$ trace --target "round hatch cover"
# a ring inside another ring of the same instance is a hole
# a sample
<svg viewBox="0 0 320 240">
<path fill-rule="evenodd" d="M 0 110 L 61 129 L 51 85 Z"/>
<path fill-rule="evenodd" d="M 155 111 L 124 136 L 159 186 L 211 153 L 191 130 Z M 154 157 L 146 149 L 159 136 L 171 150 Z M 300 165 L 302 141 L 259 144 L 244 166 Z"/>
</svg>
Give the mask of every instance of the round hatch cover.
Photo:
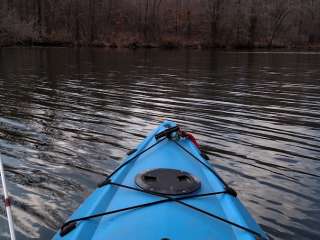
<svg viewBox="0 0 320 240">
<path fill-rule="evenodd" d="M 173 195 L 186 194 L 191 193 L 199 189 L 201 185 L 200 181 L 189 173 L 181 170 L 162 168 L 158 168 L 160 169 L 155 169 L 147 171 L 137 175 L 135 179 L 137 185 L 144 190 L 168 195 Z"/>
</svg>

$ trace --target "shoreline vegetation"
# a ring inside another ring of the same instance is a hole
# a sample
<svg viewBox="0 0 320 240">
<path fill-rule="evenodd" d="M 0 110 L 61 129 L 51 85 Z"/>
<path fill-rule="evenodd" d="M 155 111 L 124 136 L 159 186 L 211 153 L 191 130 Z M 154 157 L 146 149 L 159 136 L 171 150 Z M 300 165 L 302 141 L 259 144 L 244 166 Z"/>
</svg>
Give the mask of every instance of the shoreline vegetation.
<svg viewBox="0 0 320 240">
<path fill-rule="evenodd" d="M 160 40 L 157 42 L 144 42 L 143 40 L 139 41 L 130 41 L 130 38 L 119 41 L 115 41 L 109 42 L 101 41 L 87 42 L 85 41 L 81 42 L 77 42 L 64 40 L 38 39 L 30 40 L 30 39 L 22 41 L 14 42 L 0 42 L 0 48 L 9 47 L 66 47 L 77 48 L 88 47 L 95 48 L 118 49 L 163 49 L 167 50 L 182 49 L 215 50 L 275 50 L 301 50 L 320 51 L 320 44 L 296 45 L 276 45 L 256 44 L 255 46 L 243 45 L 214 45 L 214 46 L 207 42 L 200 42 L 196 41 L 192 42 L 184 39 L 180 39 Z"/>
<path fill-rule="evenodd" d="M 84 43 L 79 43 L 64 41 L 52 41 L 48 40 L 40 41 L 31 41 L 4 43 L 0 43 L 0 48 L 13 47 L 60 47 L 83 48 L 87 47 L 94 48 L 119 49 L 130 49 L 134 50 L 139 49 L 161 49 L 168 50 L 183 49 L 206 50 L 240 50 L 238 51 L 246 50 L 250 51 L 259 50 L 293 50 L 316 51 L 320 51 L 320 44 L 314 45 L 299 45 L 295 46 L 277 45 L 270 46 L 266 45 L 252 46 L 247 46 L 243 45 L 239 46 L 210 46 L 209 44 L 203 43 L 177 42 L 178 41 L 170 42 L 172 41 L 166 42 L 151 43 L 137 42 L 129 42 L 120 44 L 115 42 L 109 43 L 104 42 Z"/>
<path fill-rule="evenodd" d="M 200 49 L 242 50 L 271 49 L 320 50 L 320 0 L 187 0 L 2 0 L 0 4 L 0 47 L 18 46 L 69 47 L 131 48 L 129 49 L 148 48 L 177 49 L 181 48 Z"/>
</svg>

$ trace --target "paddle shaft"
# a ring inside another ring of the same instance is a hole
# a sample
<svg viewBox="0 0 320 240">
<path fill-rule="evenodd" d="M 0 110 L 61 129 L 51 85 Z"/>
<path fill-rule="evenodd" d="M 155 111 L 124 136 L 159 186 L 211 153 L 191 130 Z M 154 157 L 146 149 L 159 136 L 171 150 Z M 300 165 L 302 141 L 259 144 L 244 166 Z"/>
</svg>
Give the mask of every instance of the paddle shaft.
<svg viewBox="0 0 320 240">
<path fill-rule="evenodd" d="M 10 233 L 11 239 L 11 240 L 15 240 L 16 239 L 15 236 L 13 220 L 11 211 L 10 202 L 10 201 L 7 190 L 5 178 L 4 169 L 2 161 L 1 154 L 0 155 L 0 167 L 1 179 L 3 188 L 4 196 L 4 201 L 7 215 L 9 226 Z"/>
</svg>

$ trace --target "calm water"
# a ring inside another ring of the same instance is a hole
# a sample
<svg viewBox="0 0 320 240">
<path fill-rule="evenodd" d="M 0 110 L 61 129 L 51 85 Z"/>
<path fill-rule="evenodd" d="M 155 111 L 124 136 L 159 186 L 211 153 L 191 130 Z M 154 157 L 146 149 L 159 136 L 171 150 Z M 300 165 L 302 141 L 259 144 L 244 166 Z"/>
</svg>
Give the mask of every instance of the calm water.
<svg viewBox="0 0 320 240">
<path fill-rule="evenodd" d="M 50 239 L 57 229 L 70 214 L 108 173 L 121 163 L 121 158 L 164 118 L 175 120 L 187 130 L 191 130 L 211 158 L 212 163 L 223 178 L 238 190 L 241 199 L 272 239 L 320 239 L 320 53 L 213 53 L 197 51 L 112 51 L 97 49 L 76 49 L 55 48 L 47 49 L 9 48 L 0 50 L 0 144 L 5 164 L 9 190 L 13 194 L 14 204 L 13 210 L 19 240 L 34 238 L 39 239 Z M 0 208 L 0 239 L 8 239 L 8 232 L 2 202 Z"/>
</svg>

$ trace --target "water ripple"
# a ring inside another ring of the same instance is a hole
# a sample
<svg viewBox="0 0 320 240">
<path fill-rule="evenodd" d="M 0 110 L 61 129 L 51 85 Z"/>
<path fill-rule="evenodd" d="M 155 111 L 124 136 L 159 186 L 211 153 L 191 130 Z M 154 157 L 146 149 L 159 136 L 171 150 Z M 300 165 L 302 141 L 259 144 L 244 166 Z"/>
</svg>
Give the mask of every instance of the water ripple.
<svg viewBox="0 0 320 240">
<path fill-rule="evenodd" d="M 320 193 L 320 102 L 319 65 L 320 55 L 304 53 L 228 53 L 152 51 L 106 51 L 98 49 L 75 49 L 9 48 L 0 50 L 0 146 L 6 166 L 9 188 L 13 195 L 13 209 L 18 231 L 18 239 L 50 239 L 60 225 L 106 175 L 118 166 L 126 152 L 135 147 L 140 140 L 163 119 L 175 120 L 186 129 L 193 132 L 210 158 L 217 171 L 238 191 L 241 199 L 272 239 L 319 239 L 320 235 L 318 228 L 320 215 L 319 197 Z M 4 207 L 0 204 L 0 239 L 8 239 L 8 230 L 4 218 Z"/>
</svg>

